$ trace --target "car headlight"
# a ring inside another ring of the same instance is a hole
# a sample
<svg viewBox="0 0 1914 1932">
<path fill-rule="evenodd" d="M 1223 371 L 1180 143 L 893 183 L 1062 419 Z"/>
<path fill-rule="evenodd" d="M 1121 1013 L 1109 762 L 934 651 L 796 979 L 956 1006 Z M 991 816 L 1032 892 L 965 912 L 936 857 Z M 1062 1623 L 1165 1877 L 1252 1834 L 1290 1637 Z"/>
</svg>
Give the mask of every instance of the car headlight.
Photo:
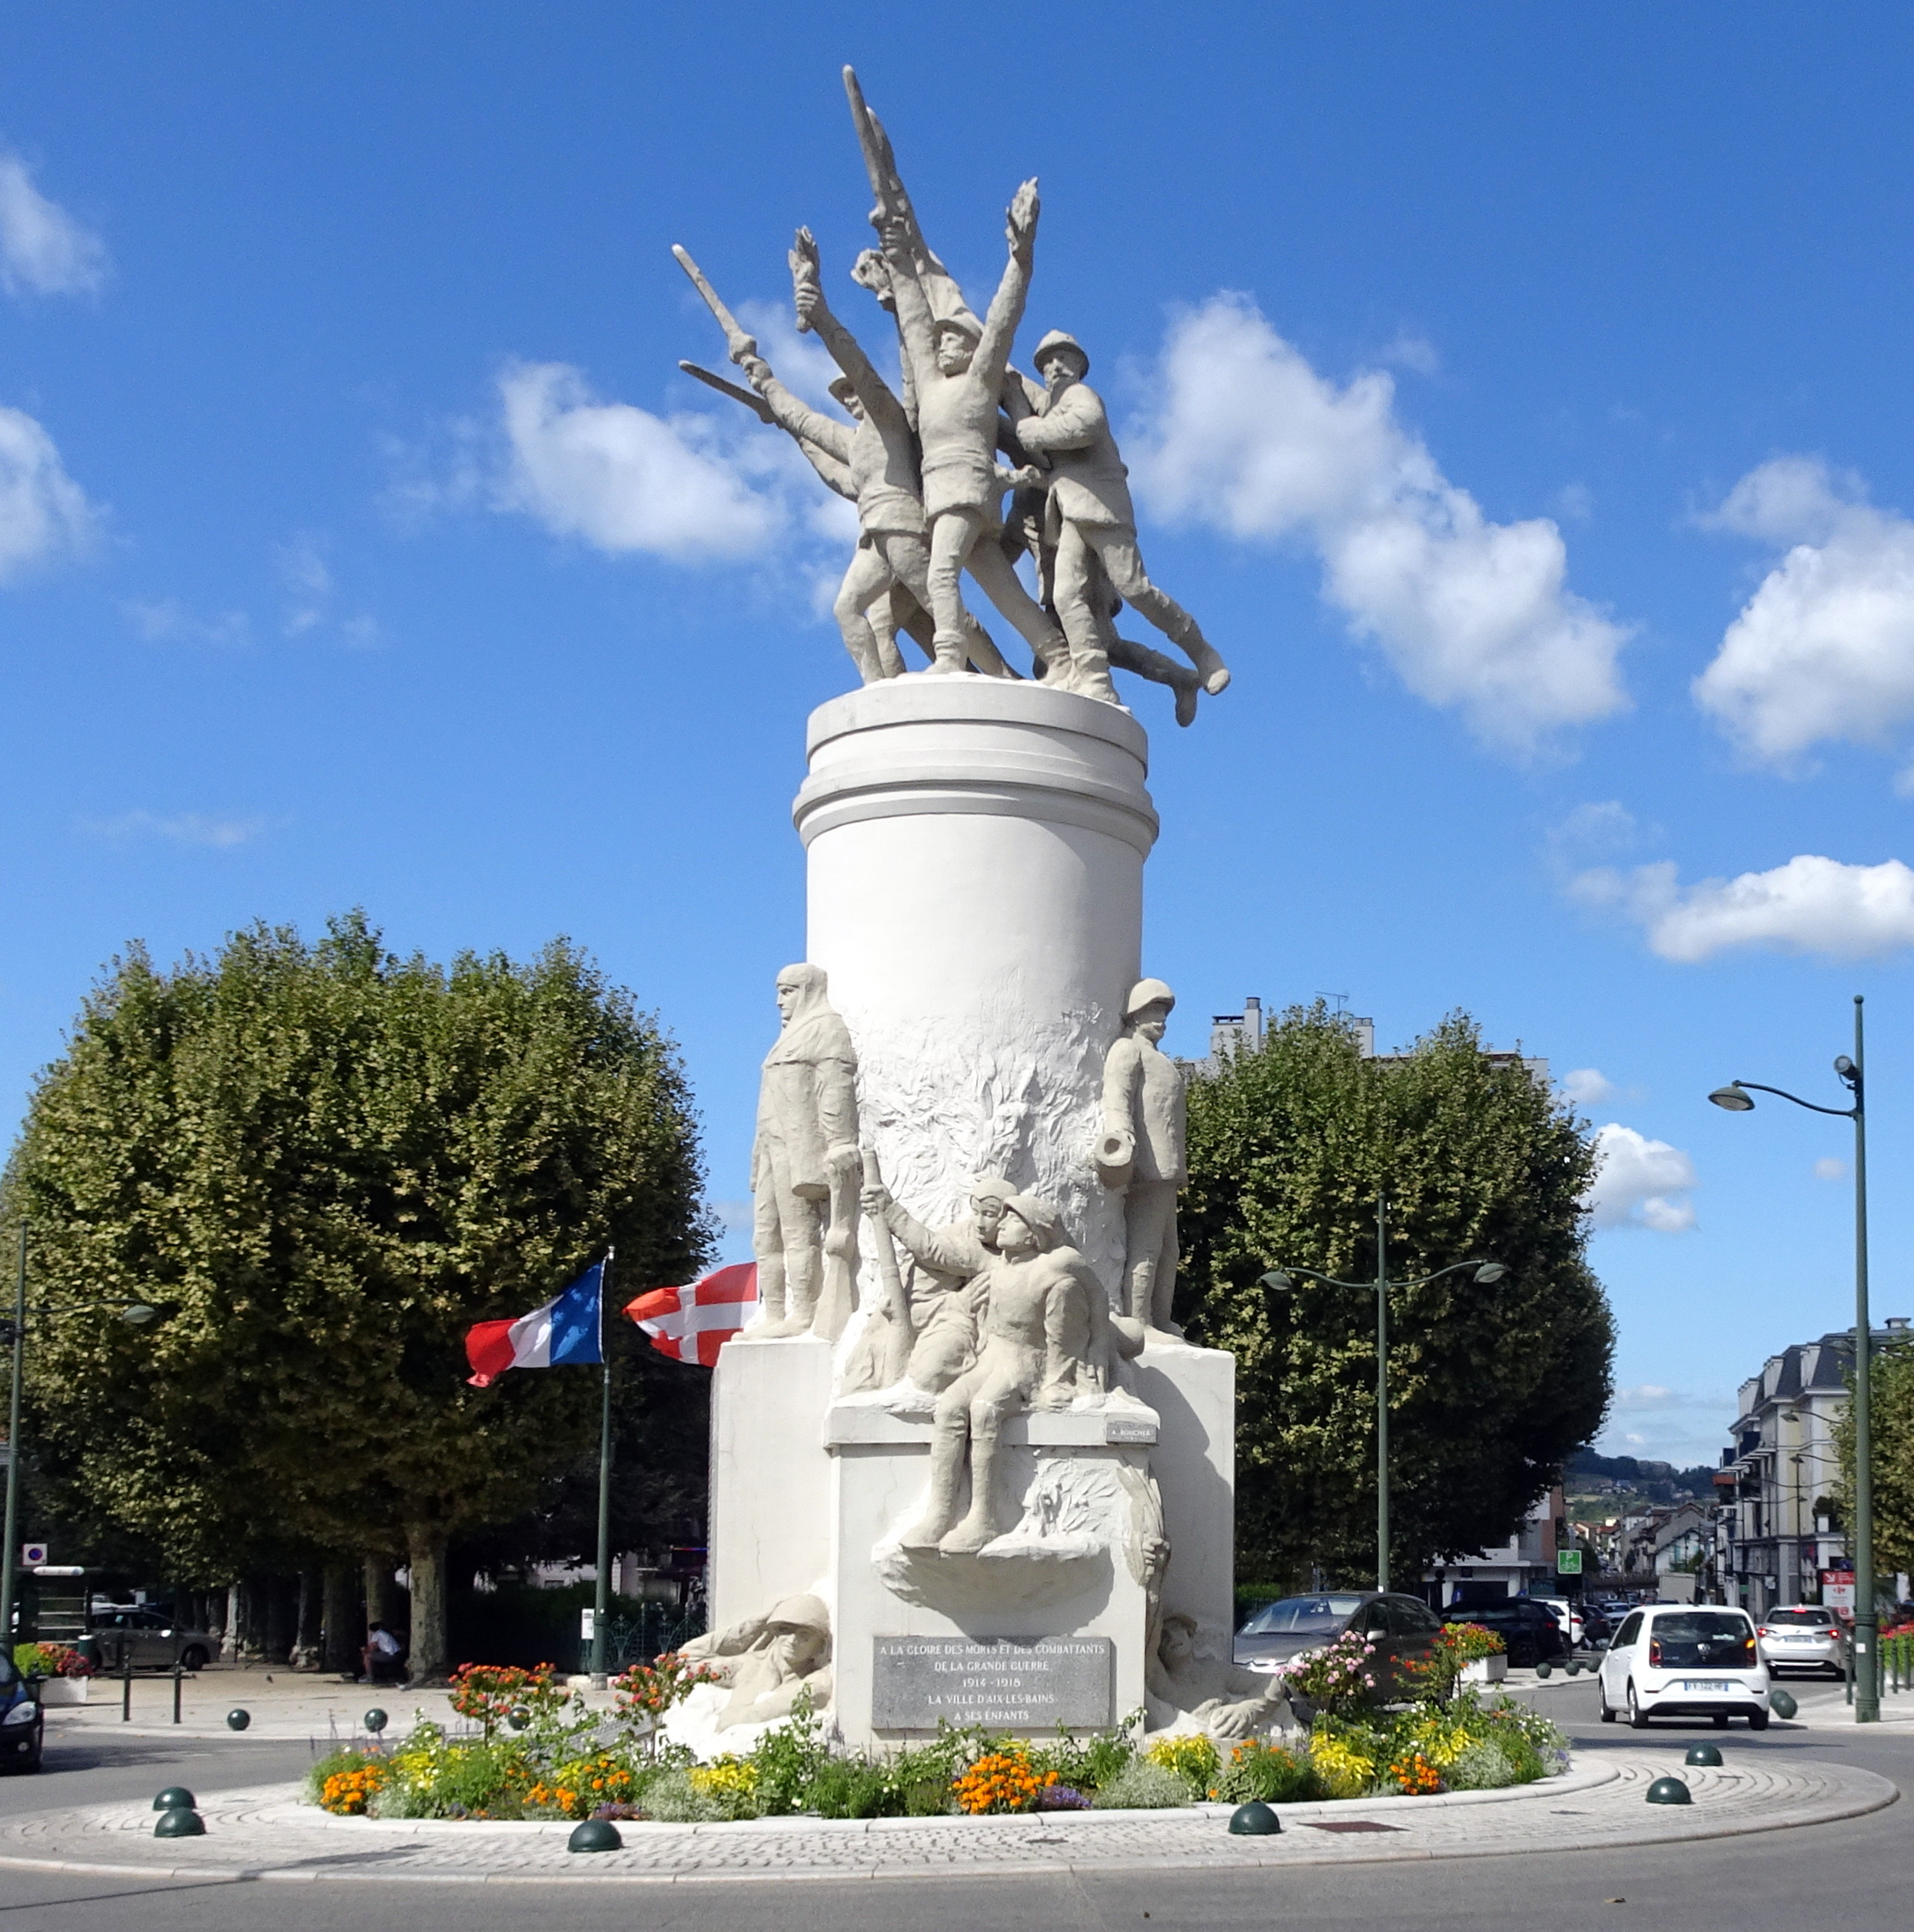
<svg viewBox="0 0 1914 1932">
<path fill-rule="evenodd" d="M 24 1701 L 15 1705 L 6 1711 L 3 1718 L 0 1718 L 0 1726 L 15 1726 L 32 1723 L 39 1715 L 39 1708 L 36 1702 Z"/>
</svg>

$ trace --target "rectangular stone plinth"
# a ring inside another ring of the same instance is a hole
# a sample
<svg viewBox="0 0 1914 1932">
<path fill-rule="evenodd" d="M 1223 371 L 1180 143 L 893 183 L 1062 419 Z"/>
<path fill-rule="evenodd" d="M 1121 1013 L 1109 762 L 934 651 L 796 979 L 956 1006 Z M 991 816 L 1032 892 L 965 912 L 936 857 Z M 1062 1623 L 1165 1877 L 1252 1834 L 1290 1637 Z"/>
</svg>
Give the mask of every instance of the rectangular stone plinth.
<svg viewBox="0 0 1914 1932">
<path fill-rule="evenodd" d="M 940 1722 L 1009 1728 L 1028 1734 L 1055 1729 L 1102 1729 L 1113 1722 L 1112 1683 L 1115 1645 L 1105 1636 L 1042 1641 L 973 1640 L 961 1637 L 879 1636 L 873 1639 L 872 1728 L 889 1732 L 933 1731 Z"/>
</svg>

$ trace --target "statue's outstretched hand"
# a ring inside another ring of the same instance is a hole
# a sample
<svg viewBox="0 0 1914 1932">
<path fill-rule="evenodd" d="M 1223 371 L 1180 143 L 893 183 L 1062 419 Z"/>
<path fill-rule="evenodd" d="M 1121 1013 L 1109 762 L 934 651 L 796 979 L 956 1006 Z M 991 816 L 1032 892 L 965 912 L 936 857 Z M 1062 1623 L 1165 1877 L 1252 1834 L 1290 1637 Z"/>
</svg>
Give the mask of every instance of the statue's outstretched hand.
<svg viewBox="0 0 1914 1932">
<path fill-rule="evenodd" d="M 1007 235 L 1014 252 L 1026 256 L 1033 245 L 1040 206 L 1037 181 L 1033 178 L 1021 184 L 1007 212 Z"/>
</svg>

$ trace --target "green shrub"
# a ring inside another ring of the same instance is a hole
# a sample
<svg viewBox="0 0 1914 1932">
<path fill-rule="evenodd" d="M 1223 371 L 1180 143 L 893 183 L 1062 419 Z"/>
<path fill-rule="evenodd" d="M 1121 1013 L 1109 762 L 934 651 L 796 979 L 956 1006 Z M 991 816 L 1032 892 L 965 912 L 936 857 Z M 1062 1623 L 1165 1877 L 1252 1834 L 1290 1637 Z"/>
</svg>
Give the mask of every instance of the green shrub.
<svg viewBox="0 0 1914 1932">
<path fill-rule="evenodd" d="M 1494 1789 L 1512 1785 L 1517 1781 L 1515 1768 L 1507 1754 L 1494 1740 L 1484 1738 L 1467 1743 L 1443 1769 L 1444 1778 L 1452 1789 L 1458 1791 Z"/>
<path fill-rule="evenodd" d="M 764 1815 L 783 1815 L 811 1808 L 809 1794 L 814 1781 L 830 1758 L 829 1747 L 824 1739 L 822 1723 L 814 1715 L 809 1689 L 799 1691 L 790 1717 L 783 1724 L 765 1733 L 749 1754 L 759 1811 Z"/>
<path fill-rule="evenodd" d="M 1160 1809 L 1186 1806 L 1191 1802 L 1191 1788 L 1183 1776 L 1145 1758 L 1133 1758 L 1109 1783 L 1098 1788 L 1092 1800 L 1095 1809 Z"/>
<path fill-rule="evenodd" d="M 645 1781 L 640 1804 L 651 1819 L 672 1823 L 699 1823 L 723 1821 L 728 1814 L 726 1807 L 716 1799 L 696 1791 L 686 1771 L 674 1768 L 665 1769 Z"/>
<path fill-rule="evenodd" d="M 1218 1801 L 1238 1805 L 1255 1799 L 1271 1804 L 1306 1802 L 1322 1795 L 1313 1766 L 1305 1754 L 1251 1740 L 1236 1746 L 1228 1762 L 1222 1767 L 1214 1788 Z"/>
<path fill-rule="evenodd" d="M 810 1784 L 808 1807 L 828 1818 L 863 1818 L 902 1814 L 905 1808 L 903 1791 L 894 1789 L 883 1766 L 856 1758 L 831 1758 L 821 1767 Z"/>
<path fill-rule="evenodd" d="M 1144 1757 L 1149 1761 L 1182 1778 L 1193 1800 L 1205 1799 L 1221 1771 L 1220 1754 L 1215 1742 L 1205 1734 L 1195 1733 L 1158 1738 L 1145 1746 Z"/>
<path fill-rule="evenodd" d="M 1061 1729 L 1054 1741 L 1032 1745 L 1030 1754 L 1032 1764 L 1040 1772 L 1055 1772 L 1057 1782 L 1090 1793 L 1115 1779 L 1135 1755 L 1135 1731 L 1140 1728 L 1141 1712 L 1138 1712 L 1114 1731 L 1076 1736 Z"/>
</svg>

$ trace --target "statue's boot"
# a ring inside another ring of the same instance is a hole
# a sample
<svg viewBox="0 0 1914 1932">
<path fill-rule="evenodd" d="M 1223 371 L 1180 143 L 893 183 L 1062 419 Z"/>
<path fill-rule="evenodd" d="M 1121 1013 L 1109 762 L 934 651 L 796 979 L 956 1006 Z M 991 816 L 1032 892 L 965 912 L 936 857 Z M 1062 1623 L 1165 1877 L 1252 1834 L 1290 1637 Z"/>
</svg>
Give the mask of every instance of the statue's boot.
<svg viewBox="0 0 1914 1932">
<path fill-rule="evenodd" d="M 1202 679 L 1203 689 L 1211 695 L 1218 695 L 1231 683 L 1231 672 L 1214 647 L 1206 639 L 1194 618 L 1185 612 L 1182 621 L 1171 630 L 1171 640 L 1188 656 Z"/>
<path fill-rule="evenodd" d="M 929 673 L 940 675 L 963 674 L 969 669 L 969 654 L 971 640 L 961 634 L 955 636 L 940 632 L 934 638 L 935 653 L 933 661 L 928 669 Z"/>
<path fill-rule="evenodd" d="M 915 1553 L 936 1553 L 958 1517 L 958 1486 L 964 1444 L 962 1436 L 939 1429 L 933 1439 L 931 1473 L 931 1495 L 923 1517 L 899 1538 L 901 1548 Z"/>
</svg>

